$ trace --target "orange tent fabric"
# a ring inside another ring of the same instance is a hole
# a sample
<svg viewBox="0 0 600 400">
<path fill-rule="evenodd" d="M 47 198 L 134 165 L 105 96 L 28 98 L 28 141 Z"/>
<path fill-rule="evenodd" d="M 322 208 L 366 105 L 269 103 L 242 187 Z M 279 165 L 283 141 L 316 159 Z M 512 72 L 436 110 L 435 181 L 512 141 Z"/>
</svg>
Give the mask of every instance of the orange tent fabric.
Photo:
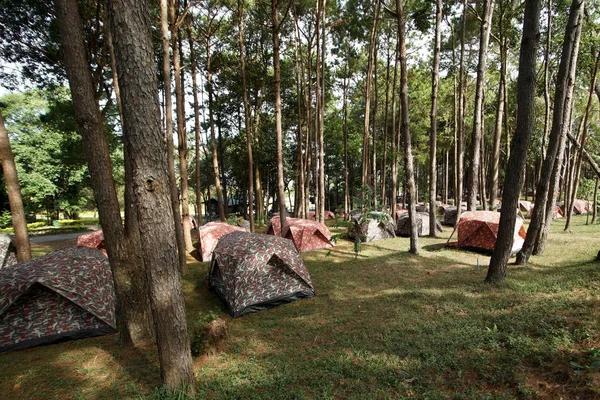
<svg viewBox="0 0 600 400">
<path fill-rule="evenodd" d="M 198 232 L 199 238 L 198 243 L 202 261 L 210 261 L 213 251 L 217 245 L 221 237 L 229 233 L 236 231 L 245 231 L 245 229 L 241 227 L 230 225 L 224 222 L 210 222 L 200 228 Z"/>
<path fill-rule="evenodd" d="M 458 242 L 449 245 L 472 248 L 483 250 L 493 251 L 495 246 L 497 237 L 500 217 L 500 213 L 493 211 L 469 211 L 462 214 L 458 223 L 457 232 L 458 230 Z M 512 252 L 515 253 L 521 249 L 526 236 L 526 231 L 520 218 L 518 218 L 515 227 Z"/>
<path fill-rule="evenodd" d="M 296 248 L 300 252 L 304 252 L 326 248 L 330 248 L 335 247 L 331 241 L 332 236 L 327 226 L 311 220 L 294 218 L 286 218 L 286 225 L 284 229 L 283 236 L 287 239 L 292 240 Z M 272 218 L 266 233 L 272 235 L 281 236 L 280 231 L 281 222 L 278 215 Z"/>
</svg>

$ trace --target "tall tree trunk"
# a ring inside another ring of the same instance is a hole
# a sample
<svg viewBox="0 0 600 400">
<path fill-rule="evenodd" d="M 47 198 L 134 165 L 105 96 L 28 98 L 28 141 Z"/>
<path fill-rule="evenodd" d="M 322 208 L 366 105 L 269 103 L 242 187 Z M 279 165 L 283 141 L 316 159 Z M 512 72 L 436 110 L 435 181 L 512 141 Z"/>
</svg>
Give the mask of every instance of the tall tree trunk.
<svg viewBox="0 0 600 400">
<path fill-rule="evenodd" d="M 180 52 L 181 42 L 179 35 L 179 29 L 175 20 L 179 14 L 176 10 L 175 0 L 170 0 L 169 8 L 170 20 L 171 42 L 173 57 L 173 66 L 174 72 L 177 119 L 178 149 L 181 184 L 181 216 L 176 222 L 176 230 L 181 229 L 184 241 L 186 251 L 184 255 L 194 250 L 191 237 L 191 227 L 190 220 L 188 194 L 187 150 L 187 134 L 185 120 L 184 75 L 181 72 Z M 187 270 L 187 265 L 182 271 L 183 275 Z"/>
<path fill-rule="evenodd" d="M 437 237 L 436 224 L 436 218 L 437 206 L 436 208 L 437 170 L 436 166 L 437 158 L 437 111 L 440 59 L 441 33 L 442 0 L 436 0 L 436 12 L 435 17 L 436 21 L 434 39 L 434 49 L 432 73 L 432 88 L 431 99 L 432 101 L 430 115 L 430 139 L 429 144 L 430 148 L 429 173 L 429 231 L 431 237 Z"/>
<path fill-rule="evenodd" d="M 206 42 L 206 52 L 207 56 L 206 61 L 206 78 L 208 90 L 209 104 L 209 118 L 211 138 L 212 156 L 212 161 L 218 204 L 219 217 L 222 222 L 226 221 L 224 206 L 225 208 L 227 206 L 223 204 L 223 194 L 221 186 L 221 182 L 219 176 L 219 158 L 217 149 L 214 118 L 214 90 L 212 85 L 211 64 L 211 60 L 212 56 L 211 51 L 211 38 L 212 32 L 207 35 Z"/>
<path fill-rule="evenodd" d="M 543 215 L 545 210 L 552 171 L 560 143 L 564 139 L 567 127 L 565 125 L 571 106 L 567 98 L 570 91 L 568 82 L 573 82 L 578 51 L 585 0 L 573 0 L 570 10 L 568 22 L 566 28 L 560 64 L 556 83 L 552 129 L 550 135 L 546 157 L 542 166 L 541 178 L 537 185 L 537 194 L 532 217 L 523 247 L 517 256 L 517 264 L 526 264 L 533 250 L 535 242 L 538 238 L 538 233 L 543 222 Z"/>
<path fill-rule="evenodd" d="M 173 217 L 168 186 L 166 151 L 160 124 L 160 108 L 158 100 L 158 85 L 152 49 L 149 12 L 146 3 L 136 0 L 111 0 L 109 13 L 123 103 L 123 128 L 125 144 L 129 146 L 133 169 L 132 180 L 126 183 L 134 187 L 134 201 L 137 205 L 139 228 L 144 260 L 147 268 L 151 302 L 163 383 L 174 389 L 184 386 L 193 392 L 194 376 L 186 318 L 176 252 L 172 240 L 174 233 Z"/>
<path fill-rule="evenodd" d="M 490 206 L 492 210 L 498 209 L 498 198 L 500 161 L 502 134 L 502 128 L 505 104 L 504 102 L 506 86 L 507 41 L 504 32 L 504 25 L 505 9 L 508 5 L 502 0 L 499 3 L 500 7 L 499 24 L 499 29 L 500 63 L 500 78 L 498 87 L 497 108 L 495 121 L 494 136 L 492 155 L 492 159 L 490 165 Z"/>
<path fill-rule="evenodd" d="M 406 174 L 405 181 L 408 193 L 408 208 L 410 223 L 410 247 L 409 252 L 413 254 L 418 254 L 418 235 L 416 217 L 416 196 L 412 149 L 409 119 L 408 86 L 405 34 L 405 13 L 403 0 L 396 0 L 396 7 L 398 32 L 400 67 L 400 96 L 401 118 L 400 128 L 405 148 L 404 152 L 405 174 Z"/>
<path fill-rule="evenodd" d="M 170 61 L 169 30 L 169 26 L 168 7 L 167 0 L 161 0 L 160 6 L 161 18 L 161 31 L 163 62 L 163 70 L 165 101 L 165 120 L 167 147 L 166 149 L 167 155 L 168 171 L 171 200 L 172 214 L 174 218 L 174 225 L 178 254 L 179 269 L 182 274 L 186 272 L 187 268 L 186 251 L 184 236 L 181 228 L 179 199 L 174 167 L 173 144 L 173 128 L 172 124 L 173 118 L 172 111 Z"/>
<path fill-rule="evenodd" d="M 131 235 L 126 235 L 123 228 L 117 194 L 114 183 L 109 151 L 105 135 L 105 129 L 94 92 L 91 73 L 85 51 L 83 24 L 75 0 L 56 0 L 57 17 L 65 65 L 72 93 L 76 117 L 88 163 L 95 199 L 98 207 L 100 222 L 104 234 L 106 247 L 113 274 L 116 295 L 118 300 L 117 315 L 121 344 L 138 346 L 153 340 L 152 318 L 150 312 L 150 301 L 147 289 L 144 264 L 136 252 L 135 242 Z M 11 164 L 2 156 L 3 166 Z"/>
<path fill-rule="evenodd" d="M 391 165 L 391 195 L 392 199 L 391 208 L 391 216 L 394 222 L 396 222 L 397 192 L 398 192 L 397 183 L 397 172 L 398 156 L 397 151 L 400 142 L 399 133 L 399 121 L 397 121 L 397 108 L 396 104 L 397 98 L 396 93 L 399 64 L 399 42 L 397 41 L 395 46 L 394 63 L 394 69 L 392 89 L 392 100 L 391 104 L 392 114 L 392 129 L 391 134 L 392 138 L 391 149 L 392 156 Z"/>
<path fill-rule="evenodd" d="M 195 180 L 196 186 L 195 190 L 196 198 L 196 209 L 198 220 L 198 224 L 202 226 L 203 220 L 202 209 L 201 174 L 201 155 L 200 151 L 201 143 L 201 138 L 200 134 L 201 130 L 200 119 L 200 111 L 198 97 L 197 69 L 196 62 L 196 58 L 194 42 L 190 25 L 190 18 L 187 18 L 186 23 L 186 27 L 190 50 L 190 59 L 192 79 L 193 104 L 194 112 L 195 151 Z"/>
<path fill-rule="evenodd" d="M 511 145 L 511 155 L 508 163 L 502 207 L 497 238 L 485 281 L 489 283 L 499 283 L 503 281 L 506 275 L 507 263 L 512 250 L 514 238 L 514 232 L 517 216 L 516 212 L 523 183 L 523 171 L 525 167 L 527 153 L 532 137 L 535 119 L 536 57 L 538 45 L 539 29 L 539 18 L 541 10 L 541 0 L 526 0 L 519 64 L 518 87 L 518 93 L 519 103 L 516 128 Z"/>
<path fill-rule="evenodd" d="M 481 138 L 483 134 L 482 121 L 484 98 L 484 89 L 486 66 L 489 39 L 491 28 L 491 22 L 494 6 L 494 0 L 484 0 L 483 5 L 483 14 L 480 31 L 480 37 L 479 54 L 477 72 L 475 100 L 471 146 L 471 166 L 469 176 L 469 198 L 467 204 L 468 210 L 475 210 L 477 201 L 478 192 L 479 172 L 481 160 Z M 481 199 L 482 204 L 486 199 Z"/>
<path fill-rule="evenodd" d="M 378 95 L 378 43 L 376 43 L 373 64 L 374 64 L 373 73 L 373 91 L 374 93 L 372 127 L 372 149 L 371 173 L 372 179 L 371 184 L 373 196 L 373 206 L 376 210 L 378 207 L 377 178 L 377 125 L 378 103 L 379 102 Z"/>
<path fill-rule="evenodd" d="M 282 127 L 280 81 L 280 66 L 279 41 L 280 25 L 278 15 L 278 10 L 279 0 L 272 0 L 271 3 L 273 54 L 274 76 L 275 109 L 276 131 L 277 161 L 277 193 L 278 197 L 281 226 L 281 232 L 283 233 L 286 223 L 286 214 L 283 169 Z"/>
<path fill-rule="evenodd" d="M 379 0 L 375 0 L 372 25 L 370 35 L 368 64 L 365 88 L 365 108 L 362 153 L 363 151 L 362 170 L 362 178 L 361 182 L 362 188 L 361 193 L 362 207 L 365 208 L 366 204 L 365 188 L 369 183 L 368 179 L 369 171 L 368 165 L 369 163 L 369 145 L 370 117 L 372 81 L 377 35 L 377 26 L 379 18 L 379 8 L 380 2 Z"/>
<path fill-rule="evenodd" d="M 463 194 L 464 155 L 465 147 L 465 112 L 467 75 L 465 69 L 465 37 L 466 29 L 467 7 L 467 0 L 463 0 L 463 10 L 461 24 L 460 44 L 459 67 L 459 79 L 458 88 L 459 94 L 458 103 L 458 119 L 457 142 L 457 156 L 455 160 L 456 164 L 456 204 L 459 215 L 462 202 Z M 456 223 L 458 223 L 458 217 Z"/>
<path fill-rule="evenodd" d="M 572 184 L 573 188 L 571 192 L 571 199 L 569 203 L 569 207 L 567 211 L 566 222 L 564 230 L 568 230 L 570 223 L 573 210 L 573 206 L 578 188 L 581 166 L 583 158 L 583 153 L 587 138 L 589 116 L 591 109 L 591 105 L 594 93 L 600 60 L 600 53 L 596 56 L 596 60 L 593 73 L 586 107 L 583 120 L 582 121 L 582 130 L 579 149 L 575 158 L 574 173 L 574 178 Z"/>
<path fill-rule="evenodd" d="M 350 220 L 350 188 L 349 181 L 348 136 L 348 106 L 349 76 L 348 78 L 349 70 L 349 65 L 348 56 L 347 56 L 344 73 L 343 96 L 343 119 L 344 153 L 344 215 L 344 219 Z"/>
<path fill-rule="evenodd" d="M 319 113 L 319 130 L 318 134 L 319 148 L 319 163 L 320 167 L 319 174 L 319 204 L 318 221 L 323 224 L 324 223 L 326 195 L 325 176 L 325 170 L 324 155 L 325 151 L 324 138 L 324 124 L 325 102 L 325 71 L 326 49 L 326 0 L 321 0 L 321 22 L 322 30 L 321 43 L 320 66 L 317 67 L 321 69 L 320 78 L 321 76 L 321 91 L 316 94 L 321 97 L 319 104 L 320 108 Z"/>
<path fill-rule="evenodd" d="M 387 156 L 389 124 L 388 114 L 389 108 L 389 90 L 391 62 L 390 45 L 389 38 L 388 36 L 387 50 L 386 67 L 385 90 L 384 120 L 383 143 L 383 150 L 381 168 L 381 184 L 380 188 L 382 207 L 384 207 L 389 203 L 387 202 L 386 189 Z"/>
<path fill-rule="evenodd" d="M 598 197 L 599 177 L 596 177 L 594 191 L 593 200 L 593 204 L 592 217 L 591 224 L 595 224 L 596 222 L 597 217 L 598 199 Z"/>
<path fill-rule="evenodd" d="M 246 79 L 245 62 L 243 35 L 244 31 L 243 22 L 244 17 L 242 0 L 238 0 L 237 4 L 238 10 L 238 33 L 240 64 L 240 70 L 242 85 L 242 91 L 244 107 L 244 113 L 247 144 L 248 166 L 248 196 L 250 228 L 251 232 L 255 232 L 254 207 L 253 205 L 254 201 L 254 187 L 252 143 L 252 131 L 250 113 L 250 108 L 248 100 Z"/>
<path fill-rule="evenodd" d="M 297 131 L 297 166 L 295 188 L 295 196 L 294 209 L 296 217 L 301 218 L 308 218 L 305 212 L 304 203 L 305 169 L 304 165 L 303 144 L 303 121 L 304 117 L 302 113 L 302 101 L 304 98 L 304 89 L 303 82 L 300 75 L 301 73 L 300 65 L 302 62 L 299 50 L 300 39 L 297 14 L 294 11 L 294 47 L 295 69 L 295 77 L 297 94 L 298 98 L 297 105 L 298 133 Z"/>
<path fill-rule="evenodd" d="M 8 133 L 5 127 L 1 112 L 0 110 L 0 159 L 5 180 L 10 207 L 12 220 L 12 224 L 14 229 L 17 254 L 17 259 L 20 263 L 31 259 L 31 252 L 29 239 L 28 235 L 26 218 L 23 205 L 20 185 L 18 179 L 16 166 L 10 144 Z"/>
<path fill-rule="evenodd" d="M 547 23 L 546 42 L 544 54 L 544 98 L 545 104 L 544 125 L 544 129 L 542 139 L 542 161 L 546 156 L 546 144 L 549 131 L 551 110 L 550 97 L 550 75 L 549 71 L 552 31 L 552 0 L 548 0 L 547 9 Z M 540 175 L 541 173 L 541 167 L 540 169 Z"/>
</svg>

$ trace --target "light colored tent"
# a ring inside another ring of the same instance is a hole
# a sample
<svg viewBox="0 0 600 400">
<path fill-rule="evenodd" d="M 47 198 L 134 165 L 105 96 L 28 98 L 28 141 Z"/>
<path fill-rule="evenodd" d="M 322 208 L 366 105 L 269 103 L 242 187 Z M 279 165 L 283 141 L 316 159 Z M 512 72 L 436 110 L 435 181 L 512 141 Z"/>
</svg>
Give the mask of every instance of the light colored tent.
<svg viewBox="0 0 600 400">
<path fill-rule="evenodd" d="M 419 236 L 428 236 L 430 233 L 429 217 L 429 213 L 425 212 L 417 212 L 416 214 L 417 232 Z M 410 236 L 410 220 L 408 212 L 406 212 L 401 214 L 399 218 L 397 219 L 396 232 L 397 235 L 406 237 Z M 441 223 L 436 219 L 436 232 L 444 232 Z"/>
<path fill-rule="evenodd" d="M 241 227 L 230 225 L 225 222 L 221 222 L 213 221 L 215 222 L 210 222 L 203 226 L 202 225 L 198 231 L 198 249 L 201 256 L 201 260 L 205 262 L 210 261 L 214 250 L 222 236 L 235 231 L 245 231 L 245 229 Z"/>
<path fill-rule="evenodd" d="M 459 220 L 457 228 L 458 234 L 458 241 L 453 243 L 448 243 L 448 245 L 458 247 L 489 251 L 493 251 L 496 243 L 501 213 L 494 211 L 469 211 L 462 214 Z M 525 239 L 526 233 L 522 219 L 517 218 L 514 231 L 513 239 L 512 254 L 514 254 L 521 249 Z"/>
<path fill-rule="evenodd" d="M 299 252 L 304 252 L 326 248 L 330 248 L 335 247 L 331 241 L 332 236 L 326 225 L 311 220 L 294 218 L 286 218 L 286 227 L 284 228 L 283 237 L 292 241 Z M 267 230 L 267 234 L 278 236 L 279 230 L 276 231 L 273 227 Z M 276 222 L 278 227 L 280 222 Z"/>
<path fill-rule="evenodd" d="M 348 227 L 348 237 L 353 240 L 357 237 L 363 242 L 369 242 L 377 240 L 396 237 L 395 232 L 395 226 L 389 214 L 380 212 L 372 212 L 365 215 L 356 215 L 352 217 L 353 226 Z"/>
<path fill-rule="evenodd" d="M 573 203 L 573 214 L 584 214 L 588 212 L 590 208 L 590 202 L 586 200 L 575 200 Z"/>
<path fill-rule="evenodd" d="M 521 212 L 528 212 L 530 211 L 532 207 L 532 203 L 530 201 L 520 200 L 519 203 L 519 208 Z"/>
<path fill-rule="evenodd" d="M 553 219 L 563 218 L 563 212 L 559 205 L 555 205 L 553 211 Z M 526 218 L 529 219 L 531 219 L 533 214 L 534 206 L 532 205 L 530 210 Z"/>
<path fill-rule="evenodd" d="M 4 234 L 0 234 L 0 269 L 13 265 L 17 263 L 16 249 L 9 235 Z"/>
<path fill-rule="evenodd" d="M 107 334 L 116 332 L 116 324 L 115 309 L 116 301 L 111 270 L 107 259 L 99 250 L 86 247 L 69 247 L 26 262 L 16 264 L 0 270 L 0 352 L 15 350 L 46 344 Z"/>
<path fill-rule="evenodd" d="M 310 276 L 299 254 L 290 240 L 272 235 L 255 234 L 244 232 L 233 232 L 222 237 L 214 251 L 208 277 L 208 285 L 227 305 L 233 317 L 238 317 L 247 313 L 259 311 L 306 297 L 311 297 L 315 295 Z"/>
</svg>

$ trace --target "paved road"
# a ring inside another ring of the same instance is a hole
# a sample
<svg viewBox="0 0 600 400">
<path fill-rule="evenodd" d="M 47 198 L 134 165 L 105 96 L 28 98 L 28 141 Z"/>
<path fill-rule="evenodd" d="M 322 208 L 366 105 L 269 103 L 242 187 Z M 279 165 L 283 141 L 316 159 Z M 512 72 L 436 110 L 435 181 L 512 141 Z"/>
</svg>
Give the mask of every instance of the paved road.
<svg viewBox="0 0 600 400">
<path fill-rule="evenodd" d="M 31 236 L 29 241 L 32 243 L 43 243 L 62 240 L 75 239 L 81 235 L 87 233 L 87 231 L 83 231 L 79 232 L 51 235 Z"/>
</svg>

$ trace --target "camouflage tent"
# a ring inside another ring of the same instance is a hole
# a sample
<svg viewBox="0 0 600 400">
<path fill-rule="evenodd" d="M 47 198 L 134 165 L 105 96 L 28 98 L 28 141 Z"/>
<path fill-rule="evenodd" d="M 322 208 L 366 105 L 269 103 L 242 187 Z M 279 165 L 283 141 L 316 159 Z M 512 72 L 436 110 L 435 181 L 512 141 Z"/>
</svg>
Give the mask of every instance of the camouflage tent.
<svg viewBox="0 0 600 400">
<path fill-rule="evenodd" d="M 324 220 L 335 220 L 335 215 L 333 212 L 326 210 L 324 214 Z M 316 220 L 316 215 L 315 211 L 310 211 L 309 214 L 309 218 L 307 219 Z"/>
<path fill-rule="evenodd" d="M 352 241 L 358 236 L 362 242 L 369 242 L 377 240 L 396 237 L 395 232 L 395 226 L 390 215 L 382 212 L 371 212 L 366 215 L 354 215 L 352 218 L 353 225 L 348 228 L 348 236 Z"/>
<path fill-rule="evenodd" d="M 429 217 L 429 212 L 417 212 L 416 215 L 417 231 L 419 236 L 427 236 L 430 234 Z M 407 237 L 410 236 L 410 220 L 408 212 L 404 212 L 397 218 L 396 233 L 399 236 L 403 236 Z M 436 219 L 436 232 L 444 232 L 441 223 Z"/>
<path fill-rule="evenodd" d="M 17 264 L 0 270 L 0 353 L 40 345 L 107 334 L 116 332 L 115 305 L 116 303 L 111 270 L 107 258 L 98 250 L 86 247 L 69 247 L 26 262 Z"/>
<path fill-rule="evenodd" d="M 224 222 L 210 222 L 200 228 L 198 232 L 199 240 L 198 238 L 199 251 L 202 261 L 206 262 L 211 260 L 212 254 L 221 237 L 229 233 L 236 231 L 246 231 L 242 227 L 230 225 Z"/>
<path fill-rule="evenodd" d="M 332 236 L 326 225 L 311 220 L 294 218 L 287 218 L 283 234 L 286 239 L 292 240 L 296 248 L 300 252 L 304 252 L 326 248 L 330 248 L 335 247 L 331 241 Z M 278 236 L 279 230 L 275 231 L 272 224 L 272 229 L 268 229 L 267 234 Z M 280 222 L 275 221 L 278 227 Z M 273 219 L 280 217 L 274 217 Z"/>
<path fill-rule="evenodd" d="M 9 235 L 4 234 L 0 234 L 0 271 L 3 267 L 7 267 L 17 263 L 16 249 Z"/>
<path fill-rule="evenodd" d="M 448 243 L 449 246 L 478 249 L 478 250 L 493 251 L 496 243 L 498 232 L 500 217 L 500 213 L 493 211 L 470 211 L 462 214 L 457 227 L 458 235 L 458 241 L 453 243 Z M 512 252 L 513 255 L 520 250 L 525 240 L 526 234 L 522 219 L 517 218 L 514 233 Z"/>
<path fill-rule="evenodd" d="M 214 251 L 208 277 L 208 284 L 227 305 L 233 317 L 238 317 L 247 313 L 259 311 L 306 297 L 311 297 L 315 294 L 309 274 L 305 267 L 302 259 L 291 241 L 271 235 L 254 234 L 245 232 L 233 232 L 222 237 Z"/>
<path fill-rule="evenodd" d="M 452 226 L 456 225 L 457 219 L 458 221 L 458 216 L 457 207 L 455 206 L 449 206 L 451 207 L 447 207 L 444 213 L 443 224 Z M 466 211 L 466 207 L 461 207 L 461 214 L 465 212 Z"/>
<path fill-rule="evenodd" d="M 105 248 L 104 238 L 102 230 L 98 230 L 93 232 L 81 235 L 77 239 L 77 243 L 76 241 L 77 246 L 82 247 L 90 247 L 100 249 Z"/>
</svg>

